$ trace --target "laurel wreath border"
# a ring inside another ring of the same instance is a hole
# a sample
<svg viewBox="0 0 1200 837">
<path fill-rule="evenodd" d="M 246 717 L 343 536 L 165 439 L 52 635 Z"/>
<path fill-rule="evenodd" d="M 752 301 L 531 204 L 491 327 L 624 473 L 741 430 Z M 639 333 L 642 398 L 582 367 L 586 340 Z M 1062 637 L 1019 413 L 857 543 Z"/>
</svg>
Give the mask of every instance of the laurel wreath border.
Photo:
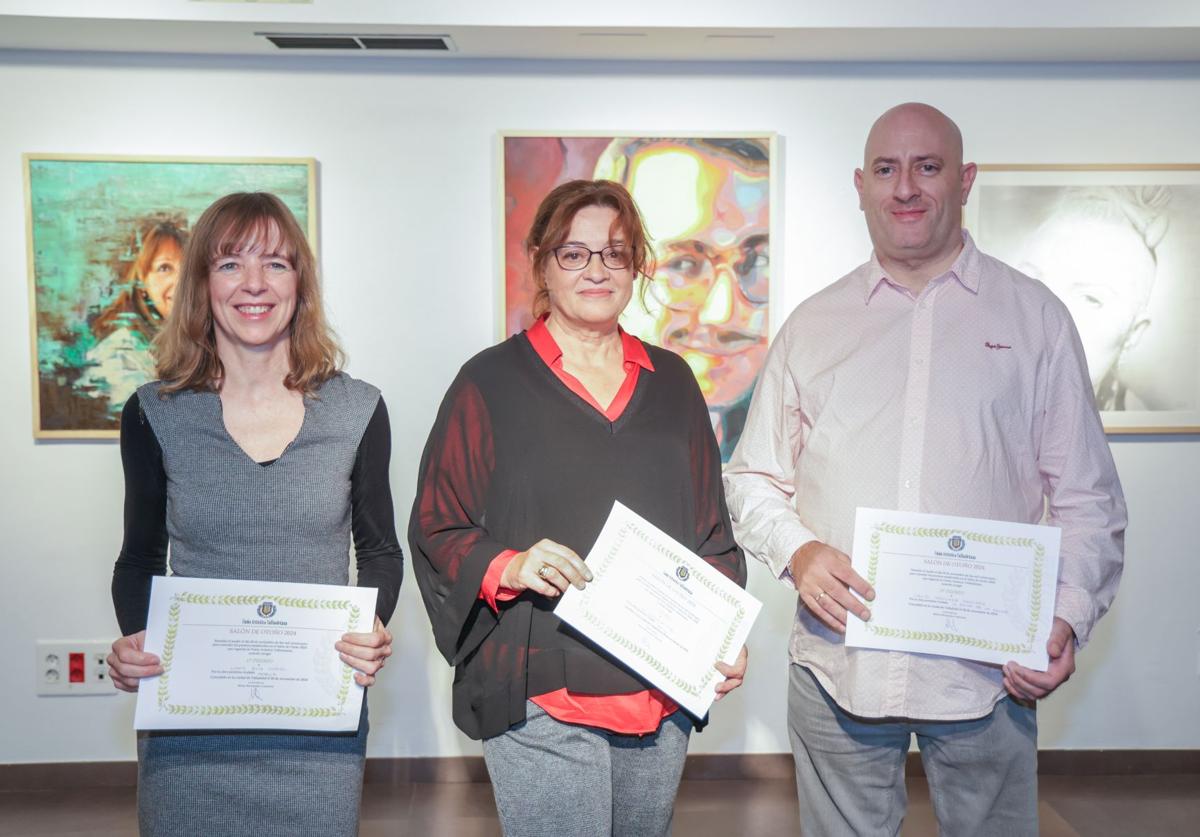
<svg viewBox="0 0 1200 837">
<path fill-rule="evenodd" d="M 160 656 L 163 672 L 158 681 L 157 702 L 159 709 L 172 715 L 208 717 L 219 716 L 263 716 L 297 718 L 328 718 L 342 715 L 349 695 L 352 672 L 349 666 L 344 666 L 334 706 L 305 708 L 267 704 L 192 705 L 172 703 L 169 694 L 170 678 L 182 604 L 226 606 L 256 605 L 269 600 L 282 606 L 304 609 L 347 610 L 347 632 L 356 626 L 361 612 L 359 607 L 349 600 L 331 600 L 305 599 L 285 596 L 231 595 L 205 595 L 184 592 L 173 594 L 169 608 L 163 651 Z"/>
<path fill-rule="evenodd" d="M 869 542 L 867 580 L 873 587 L 876 583 L 881 533 L 905 536 L 944 538 L 958 533 L 975 541 L 996 546 L 1009 546 L 1034 549 L 1030 619 L 1024 643 L 1007 643 L 949 632 L 918 631 L 881 626 L 872 622 L 864 623 L 868 631 L 879 636 L 910 640 L 936 642 L 1007 653 L 1022 654 L 1031 653 L 1042 608 L 1042 587 L 1045 546 L 1035 539 L 987 534 L 969 531 L 923 527 L 907 527 L 884 522 L 873 524 Z"/>
<path fill-rule="evenodd" d="M 692 697 L 699 698 L 712 683 L 717 674 L 714 668 L 707 671 L 698 682 L 692 682 L 670 672 L 667 666 L 639 645 L 601 623 L 586 606 L 589 588 L 585 588 L 582 612 L 586 621 L 619 646 L 640 660 L 662 678 Z M 612 546 L 600 559 L 596 567 L 597 577 L 617 557 L 626 538 L 631 535 L 636 535 L 677 566 L 685 562 L 666 545 L 655 539 L 634 521 L 627 521 L 618 531 Z M 724 659 L 731 647 L 738 628 L 746 616 L 746 610 L 743 604 L 727 590 L 722 589 L 710 579 L 700 574 L 690 576 L 716 596 L 735 608 L 736 615 L 722 640 L 717 659 Z"/>
</svg>

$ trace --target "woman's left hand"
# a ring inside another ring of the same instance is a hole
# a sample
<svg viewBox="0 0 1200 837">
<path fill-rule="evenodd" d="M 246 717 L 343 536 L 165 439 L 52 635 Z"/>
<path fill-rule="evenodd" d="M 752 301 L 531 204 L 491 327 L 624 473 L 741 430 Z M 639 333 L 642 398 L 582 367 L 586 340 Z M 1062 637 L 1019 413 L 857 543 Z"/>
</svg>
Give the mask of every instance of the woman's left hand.
<svg viewBox="0 0 1200 837">
<path fill-rule="evenodd" d="M 727 665 L 719 661 L 714 666 L 726 679 L 715 687 L 717 694 L 714 701 L 719 701 L 730 692 L 742 685 L 748 665 L 748 649 L 744 645 L 733 665 Z"/>
<path fill-rule="evenodd" d="M 382 669 L 386 660 L 392 653 L 392 635 L 384 626 L 377 615 L 371 633 L 346 633 L 335 645 L 343 662 L 355 669 L 355 681 L 362 686 L 373 686 L 376 680 L 375 675 Z"/>
</svg>

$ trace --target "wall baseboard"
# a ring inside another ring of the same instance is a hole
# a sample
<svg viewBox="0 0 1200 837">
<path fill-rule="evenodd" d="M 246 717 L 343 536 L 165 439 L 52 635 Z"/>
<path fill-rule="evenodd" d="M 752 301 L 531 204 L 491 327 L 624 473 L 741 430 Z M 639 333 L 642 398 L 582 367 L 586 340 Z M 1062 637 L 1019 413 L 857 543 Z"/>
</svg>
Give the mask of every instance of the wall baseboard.
<svg viewBox="0 0 1200 837">
<path fill-rule="evenodd" d="M 1200 749 L 1156 750 L 1119 749 L 1115 750 L 1039 750 L 1039 774 L 1046 776 L 1155 775 L 1200 774 Z M 77 762 L 0 764 L 0 792 L 12 792 L 82 788 L 131 788 L 136 786 L 137 766 L 133 761 L 116 762 Z M 425 757 L 421 758 L 371 758 L 367 760 L 364 781 L 368 783 L 396 785 L 415 783 L 461 782 L 487 782 L 488 778 L 482 757 Z M 702 780 L 790 779 L 794 774 L 791 753 L 764 754 L 695 754 L 688 756 L 683 779 Z M 924 775 L 918 753 L 909 753 L 906 770 L 911 777 Z"/>
</svg>

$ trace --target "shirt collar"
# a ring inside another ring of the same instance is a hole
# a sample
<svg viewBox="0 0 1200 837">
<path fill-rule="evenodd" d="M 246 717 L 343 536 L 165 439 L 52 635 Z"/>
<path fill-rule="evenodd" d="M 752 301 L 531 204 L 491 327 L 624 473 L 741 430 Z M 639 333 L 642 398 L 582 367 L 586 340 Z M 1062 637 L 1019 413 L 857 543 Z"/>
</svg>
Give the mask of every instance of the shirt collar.
<svg viewBox="0 0 1200 837">
<path fill-rule="evenodd" d="M 952 265 L 943 276 L 954 279 L 967 290 L 974 294 L 978 294 L 982 267 L 981 255 L 969 232 L 962 230 L 963 247 Z M 898 288 L 902 286 L 892 280 L 881 265 L 876 254 L 873 250 L 868 263 L 864 286 L 864 302 L 868 304 L 881 285 L 886 283 Z"/>
<path fill-rule="evenodd" d="M 548 315 L 542 315 L 525 333 L 532 346 L 543 362 L 550 366 L 558 365 L 563 353 L 546 325 Z M 624 363 L 634 363 L 648 371 L 653 372 L 654 368 L 644 344 L 637 338 L 618 326 L 618 330 L 622 340 L 623 359 Z"/>
</svg>

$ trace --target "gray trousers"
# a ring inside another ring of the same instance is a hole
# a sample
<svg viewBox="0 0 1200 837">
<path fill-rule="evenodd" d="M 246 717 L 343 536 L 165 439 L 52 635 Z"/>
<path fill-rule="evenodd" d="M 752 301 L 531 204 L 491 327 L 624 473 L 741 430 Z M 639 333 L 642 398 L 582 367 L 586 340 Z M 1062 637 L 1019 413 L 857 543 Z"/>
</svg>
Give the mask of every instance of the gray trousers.
<svg viewBox="0 0 1200 837">
<path fill-rule="evenodd" d="M 641 736 L 610 733 L 600 729 L 558 722 L 534 703 L 527 702 L 527 721 L 483 742 L 484 756 L 493 787 L 504 837 L 664 837 L 670 833 L 674 802 L 683 768 L 692 723 L 684 713 L 678 711 L 664 720 L 657 733 Z"/>
<path fill-rule="evenodd" d="M 912 734 L 916 734 L 941 837 L 1037 837 L 1036 712 L 1005 697 L 987 717 L 960 722 L 862 719 L 845 713 L 825 692 L 808 669 L 792 663 L 788 705 L 790 736 L 794 755 L 802 832 L 807 837 L 873 836 L 892 837 L 899 834 L 907 803 L 903 769 Z"/>
</svg>

